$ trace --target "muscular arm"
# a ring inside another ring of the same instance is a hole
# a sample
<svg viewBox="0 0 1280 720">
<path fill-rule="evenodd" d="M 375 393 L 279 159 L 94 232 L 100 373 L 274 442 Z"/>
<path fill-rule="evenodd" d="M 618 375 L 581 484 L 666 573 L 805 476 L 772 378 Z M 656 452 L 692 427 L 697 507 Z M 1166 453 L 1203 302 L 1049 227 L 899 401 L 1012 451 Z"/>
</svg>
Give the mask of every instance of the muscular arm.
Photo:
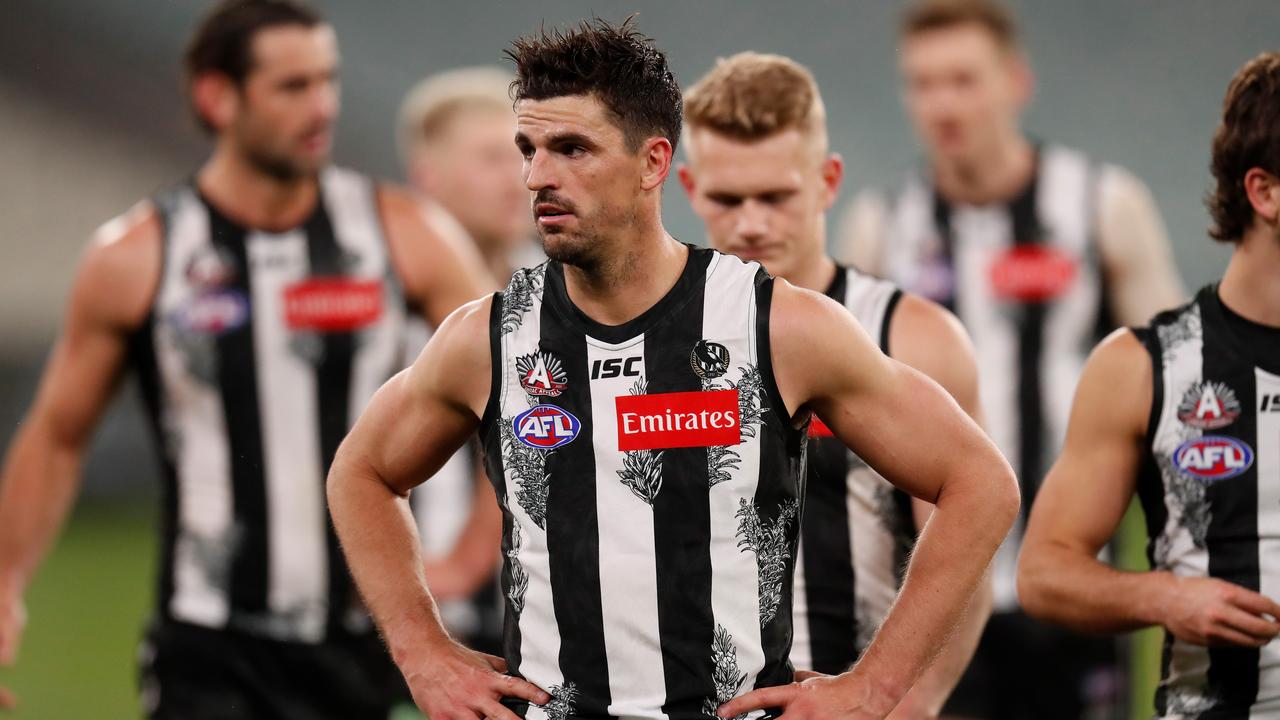
<svg viewBox="0 0 1280 720">
<path fill-rule="evenodd" d="M 425 580 L 419 539 L 407 500 L 408 491 L 436 472 L 477 428 L 489 393 L 490 369 L 488 322 L 491 299 L 485 298 L 460 308 L 444 322 L 413 366 L 394 377 L 377 393 L 338 451 L 328 481 L 328 499 L 333 521 L 357 585 L 422 710 L 430 716 L 515 718 L 498 704 L 499 697 L 513 695 L 544 703 L 548 697 L 530 684 L 493 673 L 506 668 L 499 659 L 473 653 L 454 643 L 443 629 Z"/>
<path fill-rule="evenodd" d="M 1172 255 L 1164 225 L 1149 191 L 1139 179 L 1118 168 L 1108 168 L 1102 175 L 1099 193 L 1098 242 L 1108 283 L 1111 304 L 1119 324 L 1133 326 L 1145 324 L 1157 311 L 1183 303 L 1184 293 Z"/>
<path fill-rule="evenodd" d="M 1122 572 L 1098 561 L 1097 554 L 1115 532 L 1135 489 L 1151 400 L 1152 373 L 1150 357 L 1131 331 L 1120 329 L 1107 338 L 1092 354 L 1079 383 L 1064 449 L 1037 495 L 1022 548 L 1018 571 L 1019 598 L 1029 614 L 1083 631 L 1123 632 L 1157 624 L 1165 625 L 1179 637 L 1193 642 L 1224 641 L 1255 645 L 1275 635 L 1280 626 L 1253 615 L 1264 612 L 1279 618 L 1280 606 L 1255 593 L 1210 578 L 1178 578 L 1167 572 Z"/>
<path fill-rule="evenodd" d="M 477 250 L 462 238 L 433 226 L 427 219 L 417 201 L 405 191 L 392 187 L 380 187 L 379 192 L 379 205 L 395 265 L 409 299 L 434 327 L 438 327 L 448 315 L 461 305 L 496 289 L 496 283 L 486 268 Z"/>
<path fill-rule="evenodd" d="M 842 440 L 888 480 L 914 496 L 931 501 L 936 509 L 920 536 L 898 600 L 860 661 L 849 673 L 833 678 L 813 678 L 802 684 L 754 691 L 722 707 L 721 716 L 732 716 L 752 708 L 782 705 L 797 718 L 884 717 L 900 702 L 956 628 L 995 551 L 1011 525 L 1018 509 L 1017 490 L 1012 471 L 988 438 L 939 386 L 918 372 L 879 353 L 848 313 L 831 300 L 776 280 L 770 326 L 775 374 L 788 410 L 806 406 L 818 413 Z"/>
<path fill-rule="evenodd" d="M 891 357 L 923 373 L 941 386 L 975 422 L 982 424 L 976 361 L 971 341 L 956 317 L 938 305 L 909 293 L 901 299 L 891 321 L 888 350 Z M 966 611 L 954 636 L 892 714 L 892 718 L 936 717 L 973 656 L 990 613 L 992 601 L 992 590 L 989 577 L 984 577 Z M 929 503 L 913 498 L 912 507 L 918 530 L 922 530 L 934 507 Z"/>
<path fill-rule="evenodd" d="M 160 270 L 160 231 L 152 210 L 141 207 L 101 228 L 84 257 L 73 285 L 62 331 L 47 362 L 36 397 L 9 448 L 0 477 L 0 665 L 14 662 L 23 621 L 21 598 L 31 578 L 60 529 L 79 487 L 81 459 L 95 425 L 113 393 L 126 360 L 128 335 L 144 319 Z"/>
</svg>

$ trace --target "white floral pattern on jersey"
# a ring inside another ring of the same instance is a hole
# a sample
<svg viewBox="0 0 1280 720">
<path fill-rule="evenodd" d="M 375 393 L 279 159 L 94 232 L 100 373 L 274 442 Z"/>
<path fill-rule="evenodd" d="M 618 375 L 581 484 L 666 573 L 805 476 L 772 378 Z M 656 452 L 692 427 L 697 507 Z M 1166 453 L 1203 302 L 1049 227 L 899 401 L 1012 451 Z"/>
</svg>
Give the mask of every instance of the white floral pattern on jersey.
<svg viewBox="0 0 1280 720">
<path fill-rule="evenodd" d="M 550 478 L 545 469 L 546 458 L 555 450 L 544 450 L 531 447 L 519 441 L 515 435 L 513 424 L 514 418 L 503 418 L 500 428 L 503 463 L 515 480 L 517 487 L 515 495 L 518 503 L 538 527 L 545 530 L 546 505 L 549 492 Z"/>
<path fill-rule="evenodd" d="M 510 601 L 513 613 L 517 616 L 522 612 L 525 593 L 528 586 L 528 577 L 518 557 L 521 547 L 521 533 L 518 521 L 512 520 L 511 545 L 506 554 L 510 565 L 510 585 L 507 592 L 507 596 Z"/>
<path fill-rule="evenodd" d="M 1217 707 L 1220 703 L 1220 697 L 1204 688 L 1196 688 L 1184 686 L 1166 686 L 1167 710 L 1165 716 L 1193 718 L 1197 718 L 1202 714 Z"/>
<path fill-rule="evenodd" d="M 505 335 L 515 331 L 522 325 L 526 314 L 533 308 L 533 295 L 542 293 L 546 264 L 535 267 L 516 271 L 503 293 L 500 323 L 501 334 Z"/>
<path fill-rule="evenodd" d="M 712 651 L 713 673 L 712 677 L 715 689 L 715 697 L 706 697 L 702 710 L 706 718 L 718 718 L 717 711 L 719 707 L 736 696 L 748 674 L 739 671 L 736 646 L 730 633 L 722 626 L 717 624 L 713 637 Z M 737 716 L 732 720 L 741 720 L 747 717 L 746 713 Z"/>
<path fill-rule="evenodd" d="M 799 501 L 794 499 L 781 503 L 777 518 L 771 522 L 761 516 L 754 502 L 740 497 L 738 510 L 735 515 L 739 520 L 739 526 L 736 534 L 739 538 L 738 547 L 743 552 L 751 551 L 756 555 L 758 573 L 760 624 L 763 629 L 776 616 L 782 600 L 789 561 L 791 557 L 791 538 L 790 525 L 798 515 Z"/>
<path fill-rule="evenodd" d="M 651 507 L 661 489 L 663 479 L 662 470 L 663 451 L 643 449 L 623 452 L 623 466 L 617 473 L 622 483 L 629 488 L 634 495 Z M 630 395 L 644 395 L 647 390 L 647 381 L 642 378 L 637 380 L 629 390 Z"/>
<path fill-rule="evenodd" d="M 762 376 L 756 366 L 748 364 L 739 368 L 740 378 L 736 383 L 730 381 L 722 385 L 713 380 L 706 379 L 702 380 L 703 391 L 734 389 L 739 391 L 739 418 L 741 433 L 744 438 L 754 438 L 758 430 L 765 409 L 762 404 Z M 731 479 L 732 471 L 740 469 L 741 455 L 729 446 L 720 445 L 707 447 L 708 466 L 707 471 L 709 488 Z"/>
<path fill-rule="evenodd" d="M 548 716 L 548 720 L 566 720 L 575 713 L 578 692 L 574 682 L 566 682 L 562 685 L 553 685 L 547 692 L 553 697 L 547 704 L 540 706 Z"/>
</svg>

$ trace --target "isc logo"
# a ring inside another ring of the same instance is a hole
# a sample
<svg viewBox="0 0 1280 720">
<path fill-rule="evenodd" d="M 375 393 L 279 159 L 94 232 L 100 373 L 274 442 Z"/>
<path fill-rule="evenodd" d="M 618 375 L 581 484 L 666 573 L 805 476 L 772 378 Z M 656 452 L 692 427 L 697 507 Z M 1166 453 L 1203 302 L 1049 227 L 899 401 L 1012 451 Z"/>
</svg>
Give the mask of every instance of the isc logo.
<svg viewBox="0 0 1280 720">
<path fill-rule="evenodd" d="M 602 360 L 595 360 L 592 366 L 591 379 L 607 379 L 621 376 L 636 377 L 640 375 L 639 365 L 642 359 L 640 356 L 625 358 L 613 358 Z"/>
<path fill-rule="evenodd" d="M 567 444 L 576 438 L 580 429 L 580 421 L 567 411 L 554 405 L 544 404 L 534 407 L 516 416 L 512 422 L 515 437 L 523 444 L 537 449 L 548 450 Z"/>
<path fill-rule="evenodd" d="M 1231 478 L 1239 475 L 1249 469 L 1254 459 L 1253 450 L 1245 443 L 1233 437 L 1210 435 L 1188 441 L 1179 446 L 1174 453 L 1174 462 L 1180 472 L 1187 476 L 1207 482 L 1214 482 Z"/>
</svg>

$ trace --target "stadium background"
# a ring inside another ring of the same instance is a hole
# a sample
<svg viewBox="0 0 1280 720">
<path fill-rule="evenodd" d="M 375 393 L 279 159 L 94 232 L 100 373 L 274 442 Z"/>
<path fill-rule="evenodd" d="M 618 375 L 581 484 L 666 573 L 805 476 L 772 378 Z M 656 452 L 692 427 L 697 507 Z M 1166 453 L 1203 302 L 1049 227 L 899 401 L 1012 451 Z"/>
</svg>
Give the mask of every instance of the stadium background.
<svg viewBox="0 0 1280 720">
<path fill-rule="evenodd" d="M 207 151 L 182 98 L 178 61 L 185 38 L 207 2 L 179 0 L 9 0 L 0 30 L 0 287 L 0 439 L 6 445 L 34 392 L 38 369 L 53 339 L 79 252 L 92 228 L 143 196 L 190 172 Z M 682 85 L 698 78 L 717 57 L 750 48 L 787 54 L 812 68 L 826 96 L 833 149 L 845 156 L 848 172 L 840 210 L 856 188 L 897 177 L 919 154 L 901 110 L 894 71 L 896 3 L 834 0 L 785 4 L 750 0 L 626 3 L 544 0 L 538 3 L 316 0 L 338 30 L 343 56 L 344 109 L 336 145 L 336 161 L 391 179 L 400 176 L 393 140 L 393 118 L 402 94 L 422 75 L 453 66 L 501 62 L 500 49 L 515 35 L 592 15 L 615 19 L 639 9 L 639 25 L 665 49 Z M 1236 0 L 1228 5 L 1194 0 L 1078 0 L 1071 2 L 1014 1 L 1039 83 L 1025 126 L 1034 136 L 1067 143 L 1132 170 L 1149 184 L 1164 216 L 1186 286 L 1191 289 L 1218 276 L 1228 254 L 1204 236 L 1208 220 L 1200 199 L 1207 187 L 1209 142 L 1226 82 L 1242 61 L 1278 43 L 1280 19 L 1273 0 Z M 100 429 L 86 465 L 85 493 L 67 532 L 28 596 L 31 621 L 17 668 L 0 674 L 24 699 L 16 718 L 136 717 L 133 652 L 151 593 L 156 470 L 135 390 L 128 386 Z M 677 186 L 668 189 L 664 218 L 677 237 L 701 243 L 700 227 Z M 1157 649 L 1148 640 L 1137 654 L 1134 717 L 1146 715 Z M 1141 546 L 1130 543 L 1125 562 L 1141 562 Z"/>
</svg>

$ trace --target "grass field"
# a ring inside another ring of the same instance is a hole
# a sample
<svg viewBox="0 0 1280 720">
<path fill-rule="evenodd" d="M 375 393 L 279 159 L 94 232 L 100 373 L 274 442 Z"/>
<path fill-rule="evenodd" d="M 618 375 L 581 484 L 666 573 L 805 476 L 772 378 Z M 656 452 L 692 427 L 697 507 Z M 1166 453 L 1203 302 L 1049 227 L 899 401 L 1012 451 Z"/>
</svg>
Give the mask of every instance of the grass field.
<svg viewBox="0 0 1280 720">
<path fill-rule="evenodd" d="M 152 502 L 142 502 L 138 507 L 86 506 L 77 511 L 55 550 L 38 575 L 27 597 L 30 620 L 16 668 L 0 670 L 0 683 L 17 691 L 21 704 L 17 712 L 9 716 L 17 720 L 79 720 L 86 718 L 110 720 L 139 717 L 136 677 L 135 651 L 150 607 L 155 556 L 155 540 Z M 1133 672 L 1136 683 L 1131 718 L 1151 718 L 1151 700 L 1159 654 L 1158 633 L 1150 631 L 1134 637 Z M 1134 539 L 1122 545 L 1120 565 L 1134 570 L 1146 566 L 1142 555 L 1140 515 L 1131 512 L 1126 521 L 1126 537 Z M 413 711 L 402 711 L 393 716 L 398 720 L 420 717 Z"/>
</svg>

